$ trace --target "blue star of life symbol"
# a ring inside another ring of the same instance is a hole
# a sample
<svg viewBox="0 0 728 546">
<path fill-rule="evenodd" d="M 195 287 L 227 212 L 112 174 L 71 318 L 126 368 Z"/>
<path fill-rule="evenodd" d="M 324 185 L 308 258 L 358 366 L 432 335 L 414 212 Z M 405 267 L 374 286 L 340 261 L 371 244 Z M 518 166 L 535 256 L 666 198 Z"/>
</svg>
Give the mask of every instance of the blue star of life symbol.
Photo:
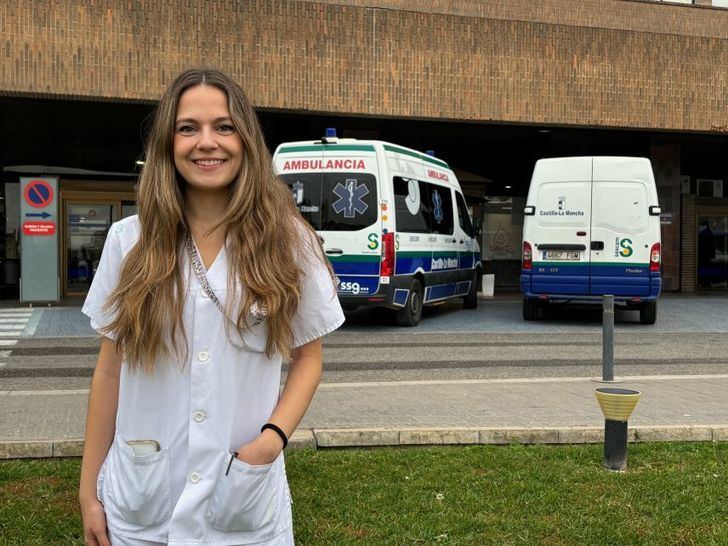
<svg viewBox="0 0 728 546">
<path fill-rule="evenodd" d="M 435 221 L 439 224 L 443 221 L 444 217 L 442 206 L 442 199 L 438 191 L 434 189 L 432 199 L 434 207 L 434 217 Z"/>
<path fill-rule="evenodd" d="M 364 214 L 368 208 L 368 204 L 363 199 L 369 192 L 368 188 L 363 184 L 358 184 L 356 179 L 346 179 L 344 184 L 338 183 L 334 188 L 333 192 L 339 199 L 331 205 L 333 209 L 337 214 L 343 213 L 344 218 L 354 218 L 357 214 Z"/>
</svg>

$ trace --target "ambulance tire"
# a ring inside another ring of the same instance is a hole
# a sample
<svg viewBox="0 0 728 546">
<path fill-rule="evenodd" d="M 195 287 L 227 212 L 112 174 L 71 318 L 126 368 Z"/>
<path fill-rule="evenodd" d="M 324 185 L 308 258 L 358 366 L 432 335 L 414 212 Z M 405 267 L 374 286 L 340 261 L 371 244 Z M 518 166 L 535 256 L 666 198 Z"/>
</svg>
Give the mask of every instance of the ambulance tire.
<svg viewBox="0 0 728 546">
<path fill-rule="evenodd" d="M 476 309 L 478 305 L 478 289 L 477 285 L 478 273 L 476 272 L 473 277 L 468 294 L 463 298 L 463 309 Z"/>
<path fill-rule="evenodd" d="M 421 319 L 423 306 L 423 288 L 420 280 L 414 279 L 411 284 L 409 294 L 405 306 L 401 309 L 395 312 L 396 323 L 400 326 L 409 326 L 407 327 L 417 326 Z"/>
<path fill-rule="evenodd" d="M 655 324 L 656 320 L 657 310 L 657 301 L 650 301 L 642 304 L 640 308 L 640 323 L 642 324 L 651 325 Z"/>
<path fill-rule="evenodd" d="M 530 298 L 523 298 L 523 319 L 527 321 L 532 321 L 539 320 L 543 316 L 542 310 L 539 306 L 537 300 Z"/>
</svg>

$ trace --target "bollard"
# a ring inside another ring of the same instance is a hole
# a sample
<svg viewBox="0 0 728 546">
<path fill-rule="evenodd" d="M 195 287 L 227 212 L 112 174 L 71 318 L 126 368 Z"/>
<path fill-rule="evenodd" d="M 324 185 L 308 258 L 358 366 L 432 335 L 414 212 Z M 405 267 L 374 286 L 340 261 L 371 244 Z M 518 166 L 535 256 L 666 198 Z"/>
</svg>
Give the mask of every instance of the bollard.
<svg viewBox="0 0 728 546">
<path fill-rule="evenodd" d="M 614 361 L 613 357 L 614 353 L 614 295 L 604 295 L 603 300 L 603 352 L 602 381 L 609 382 L 614 381 Z"/>
<path fill-rule="evenodd" d="M 641 395 L 640 391 L 630 389 L 614 388 L 595 388 L 595 395 L 605 418 L 604 449 L 604 455 L 603 466 L 609 471 L 624 471 L 627 466 L 627 444 L 628 420 Z"/>
</svg>

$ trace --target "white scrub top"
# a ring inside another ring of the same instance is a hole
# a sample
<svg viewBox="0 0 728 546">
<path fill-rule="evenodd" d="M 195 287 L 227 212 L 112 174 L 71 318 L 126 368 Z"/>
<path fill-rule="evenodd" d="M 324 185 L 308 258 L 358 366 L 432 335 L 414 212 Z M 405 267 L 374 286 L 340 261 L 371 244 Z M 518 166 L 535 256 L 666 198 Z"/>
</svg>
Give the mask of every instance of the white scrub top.
<svg viewBox="0 0 728 546">
<path fill-rule="evenodd" d="M 229 342 L 221 312 L 202 290 L 184 252 L 185 276 L 188 288 L 182 317 L 188 340 L 188 359 L 182 363 L 170 358 L 158 361 L 152 376 L 141 371 L 131 374 L 126 364 L 122 365 L 114 441 L 100 470 L 97 486 L 98 499 L 104 504 L 109 530 L 118 537 L 178 545 L 292 544 L 291 501 L 282 454 L 270 465 L 252 466 L 231 457 L 232 452 L 257 437 L 278 403 L 282 357 L 266 357 L 266 322 L 253 327 L 245 337 L 245 347 Z M 332 280 L 324 265 L 312 257 L 299 265 L 303 269 L 301 302 L 293 322 L 294 347 L 301 346 L 338 328 L 345 321 Z M 109 324 L 113 316 L 103 308 L 106 300 L 117 284 L 122 260 L 138 240 L 140 227 L 135 215 L 112 225 L 83 310 L 97 331 Z M 224 306 L 227 289 L 227 264 L 224 246 L 207 273 L 208 282 Z M 136 457 L 127 440 L 158 440 L 160 452 Z M 310 243 L 302 242 L 302 249 L 311 253 Z"/>
</svg>

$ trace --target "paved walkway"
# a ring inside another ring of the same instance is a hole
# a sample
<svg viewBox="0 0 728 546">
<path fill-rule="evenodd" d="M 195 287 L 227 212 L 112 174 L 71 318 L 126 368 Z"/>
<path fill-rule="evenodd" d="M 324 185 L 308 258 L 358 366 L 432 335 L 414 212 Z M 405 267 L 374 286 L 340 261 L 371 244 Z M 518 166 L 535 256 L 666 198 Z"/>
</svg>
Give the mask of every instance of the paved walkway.
<svg viewBox="0 0 728 546">
<path fill-rule="evenodd" d="M 602 384 L 583 378 L 531 378 L 527 379 L 481 379 L 336 383 L 322 384 L 292 444 L 321 447 L 375 445 L 534 442 L 601 442 L 603 420 L 592 390 Z M 728 441 L 728 356 L 725 374 L 626 377 L 618 386 L 639 389 L 644 393 L 630 421 L 631 440 L 679 440 Z M 4 390 L 0 380 L 0 457 L 80 455 L 87 399 L 87 390 Z M 521 320 L 517 297 L 482 300 L 478 311 L 469 312 L 443 307 L 430 311 L 417 331 L 439 338 L 444 334 L 454 345 L 467 332 L 503 333 L 517 341 L 529 340 L 533 335 L 558 335 L 565 330 L 579 336 L 599 335 L 599 313 L 575 312 L 542 322 L 526 323 Z M 728 335 L 728 297 L 666 297 L 661 300 L 659 320 L 654 327 L 639 326 L 629 312 L 617 314 L 617 329 L 638 336 L 644 331 L 670 336 L 685 332 L 713 332 L 717 335 Z M 93 334 L 77 306 L 64 308 L 2 309 L 0 315 L 0 366 L 19 340 L 49 337 L 81 338 Z M 401 338 L 406 332 L 366 321 L 365 314 L 354 314 L 342 330 L 341 334 L 387 333 Z"/>
<path fill-rule="evenodd" d="M 293 442 L 300 446 L 336 447 L 375 445 L 536 442 L 551 443 L 600 442 L 602 437 L 603 420 L 592 390 L 605 385 L 586 379 L 508 379 L 500 380 L 423 381 L 371 383 L 323 383 Z M 728 441 L 728 404 L 724 395 L 728 390 L 728 375 L 712 376 L 661 376 L 627 378 L 617 386 L 641 390 L 643 394 L 630 422 L 632 440 Z M 0 457 L 78 455 L 80 451 L 87 395 L 87 390 L 67 391 L 0 391 Z"/>
</svg>

